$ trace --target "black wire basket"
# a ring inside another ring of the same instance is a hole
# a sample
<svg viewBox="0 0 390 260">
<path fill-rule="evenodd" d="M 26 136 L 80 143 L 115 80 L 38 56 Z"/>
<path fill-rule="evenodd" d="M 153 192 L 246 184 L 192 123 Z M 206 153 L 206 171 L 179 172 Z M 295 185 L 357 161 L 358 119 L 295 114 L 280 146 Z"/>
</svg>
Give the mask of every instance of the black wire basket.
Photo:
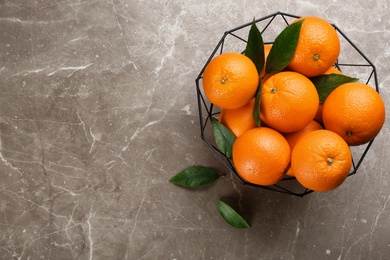
<svg viewBox="0 0 390 260">
<path fill-rule="evenodd" d="M 228 170 L 234 174 L 242 184 L 253 186 L 273 191 L 302 197 L 314 191 L 306 188 L 299 184 L 295 177 L 286 176 L 275 185 L 265 186 L 249 183 L 243 180 L 238 174 L 231 159 L 219 150 L 215 143 L 211 123 L 211 117 L 218 117 L 221 109 L 210 102 L 205 96 L 202 85 L 202 79 L 205 68 L 213 58 L 225 52 L 229 52 L 233 51 L 242 53 L 246 46 L 248 34 L 252 21 L 230 30 L 226 31 L 212 52 L 196 79 L 196 85 L 200 125 L 201 137 L 207 144 Z M 366 56 L 336 25 L 332 24 L 339 36 L 341 48 L 339 57 L 334 66 L 348 76 L 359 78 L 359 81 L 371 86 L 379 93 L 377 74 L 375 66 Z M 294 20 L 301 17 L 281 12 L 276 13 L 254 20 L 262 35 L 265 44 L 272 44 L 277 35 Z M 354 175 L 363 161 L 374 140 L 364 145 L 356 146 L 351 147 L 353 159 L 352 167 L 348 176 Z"/>
</svg>

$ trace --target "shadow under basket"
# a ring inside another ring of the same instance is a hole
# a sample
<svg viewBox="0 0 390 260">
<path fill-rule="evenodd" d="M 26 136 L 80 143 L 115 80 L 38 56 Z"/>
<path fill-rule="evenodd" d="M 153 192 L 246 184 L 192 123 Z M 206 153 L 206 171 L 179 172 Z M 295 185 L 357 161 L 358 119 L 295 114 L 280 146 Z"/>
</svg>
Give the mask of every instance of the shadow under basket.
<svg viewBox="0 0 390 260">
<path fill-rule="evenodd" d="M 248 185 L 276 192 L 302 197 L 313 192 L 313 191 L 302 186 L 294 177 L 286 176 L 281 181 L 276 184 L 268 186 L 257 185 L 244 181 L 238 174 L 235 168 L 232 160 L 225 156 L 218 148 L 215 143 L 211 121 L 211 117 L 218 117 L 221 109 L 210 102 L 206 97 L 203 90 L 202 79 L 205 68 L 214 57 L 226 52 L 241 52 L 245 49 L 252 21 L 230 30 L 226 31 L 212 52 L 196 79 L 196 85 L 200 125 L 201 137 L 207 144 L 228 170 L 244 185 Z M 341 49 L 339 57 L 334 66 L 346 75 L 358 78 L 359 81 L 369 85 L 379 92 L 377 75 L 376 70 L 374 65 L 340 29 L 336 25 L 332 24 L 339 36 Z M 281 12 L 276 13 L 254 20 L 263 37 L 264 44 L 272 44 L 277 35 L 287 26 L 299 16 L 289 14 Z M 353 158 L 352 166 L 348 177 L 356 173 L 371 146 L 373 141 L 363 145 L 350 147 Z"/>
</svg>

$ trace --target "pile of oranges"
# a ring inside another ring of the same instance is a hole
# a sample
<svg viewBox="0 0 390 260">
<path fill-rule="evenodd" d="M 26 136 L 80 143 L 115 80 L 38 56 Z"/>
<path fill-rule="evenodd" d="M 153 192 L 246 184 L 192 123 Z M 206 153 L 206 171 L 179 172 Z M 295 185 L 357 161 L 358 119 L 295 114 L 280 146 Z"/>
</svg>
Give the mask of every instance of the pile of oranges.
<svg viewBox="0 0 390 260">
<path fill-rule="evenodd" d="M 385 122 L 385 105 L 379 94 L 372 87 L 360 82 L 345 83 L 334 89 L 320 105 L 318 90 L 310 78 L 325 74 L 341 74 L 342 72 L 334 67 L 340 52 L 340 43 L 337 32 L 331 24 L 319 17 L 307 16 L 296 20 L 304 19 L 300 30 L 298 42 L 293 58 L 284 70 L 270 75 L 265 75 L 264 70 L 259 73 L 253 61 L 243 54 L 232 52 L 223 53 L 211 60 L 205 68 L 202 81 L 205 95 L 213 104 L 221 108 L 218 121 L 231 131 L 236 138 L 232 148 L 232 158 L 235 169 L 242 179 L 247 182 L 259 185 L 269 185 L 276 184 L 286 175 L 294 176 L 302 186 L 315 191 L 328 191 L 337 188 L 346 178 L 351 170 L 352 158 L 350 147 L 368 143 L 376 137 Z M 261 126 L 257 125 L 253 116 L 256 92 L 260 81 L 262 81 L 260 110 Z M 272 45 L 264 45 L 264 55 L 266 59 Z"/>
</svg>

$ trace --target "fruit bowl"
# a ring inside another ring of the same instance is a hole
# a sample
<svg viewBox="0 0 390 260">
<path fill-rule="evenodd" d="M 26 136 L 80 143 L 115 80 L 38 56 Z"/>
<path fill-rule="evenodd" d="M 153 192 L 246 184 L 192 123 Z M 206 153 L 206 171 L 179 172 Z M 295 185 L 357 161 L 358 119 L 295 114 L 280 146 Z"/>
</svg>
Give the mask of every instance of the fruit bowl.
<svg viewBox="0 0 390 260">
<path fill-rule="evenodd" d="M 232 160 L 227 157 L 218 147 L 215 142 L 211 120 L 212 117 L 217 118 L 222 110 L 220 108 L 209 101 L 204 92 L 202 82 L 203 74 L 206 67 L 214 57 L 226 52 L 238 52 L 242 53 L 246 45 L 249 32 L 252 21 L 225 32 L 211 53 L 196 79 L 196 85 L 200 125 L 201 137 L 223 164 L 242 184 L 253 186 L 272 191 L 298 196 L 304 196 L 314 191 L 304 187 L 298 183 L 295 177 L 286 176 L 276 184 L 267 186 L 258 185 L 246 182 L 240 177 L 235 168 Z M 371 61 L 366 56 L 336 25 L 332 24 L 338 34 L 340 41 L 340 54 L 334 66 L 345 74 L 359 79 L 359 81 L 373 87 L 379 93 L 377 74 L 375 67 Z M 253 21 L 259 29 L 263 38 L 264 44 L 272 44 L 279 33 L 293 21 L 300 17 L 295 15 L 279 12 L 272 14 Z M 352 159 L 352 166 L 348 176 L 354 175 L 363 161 L 372 144 L 373 140 L 363 145 L 351 147 Z"/>
</svg>

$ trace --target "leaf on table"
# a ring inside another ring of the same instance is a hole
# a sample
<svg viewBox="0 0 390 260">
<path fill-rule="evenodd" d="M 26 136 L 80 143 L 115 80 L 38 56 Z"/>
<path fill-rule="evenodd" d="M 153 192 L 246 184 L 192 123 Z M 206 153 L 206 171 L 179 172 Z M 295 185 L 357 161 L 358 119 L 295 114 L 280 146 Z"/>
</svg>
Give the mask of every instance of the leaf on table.
<svg viewBox="0 0 390 260">
<path fill-rule="evenodd" d="M 253 21 L 249 32 L 248 39 L 245 51 L 245 55 L 251 59 L 255 65 L 257 69 L 258 73 L 260 73 L 263 69 L 265 61 L 264 49 L 264 45 L 261 33 L 257 27 L 254 19 Z"/>
<path fill-rule="evenodd" d="M 236 138 L 232 132 L 226 127 L 223 124 L 219 123 L 217 119 L 213 117 L 211 117 L 212 127 L 213 125 L 213 131 L 216 143 L 221 152 L 231 159 L 232 157 L 232 147 L 234 142 Z"/>
<path fill-rule="evenodd" d="M 250 226 L 243 218 L 242 216 L 237 213 L 234 209 L 224 202 L 218 199 L 217 204 L 218 210 L 223 219 L 230 225 L 236 228 L 249 228 Z"/>
<path fill-rule="evenodd" d="M 215 170 L 209 167 L 201 166 L 191 166 L 180 172 L 168 180 L 171 182 L 171 183 L 186 187 L 196 187 L 203 186 L 211 184 L 217 180 L 220 176 Z"/>
<path fill-rule="evenodd" d="M 353 78 L 342 74 L 324 74 L 314 77 L 310 78 L 317 90 L 319 97 L 320 103 L 322 104 L 330 93 L 336 88 L 341 85 L 346 83 L 355 82 L 359 80 L 357 78 Z"/>
<path fill-rule="evenodd" d="M 293 57 L 297 46 L 301 27 L 304 20 L 299 21 L 294 23 L 286 27 L 276 38 L 272 46 L 266 62 L 266 68 L 265 70 L 266 74 L 273 74 L 282 71 L 289 64 Z"/>
</svg>

